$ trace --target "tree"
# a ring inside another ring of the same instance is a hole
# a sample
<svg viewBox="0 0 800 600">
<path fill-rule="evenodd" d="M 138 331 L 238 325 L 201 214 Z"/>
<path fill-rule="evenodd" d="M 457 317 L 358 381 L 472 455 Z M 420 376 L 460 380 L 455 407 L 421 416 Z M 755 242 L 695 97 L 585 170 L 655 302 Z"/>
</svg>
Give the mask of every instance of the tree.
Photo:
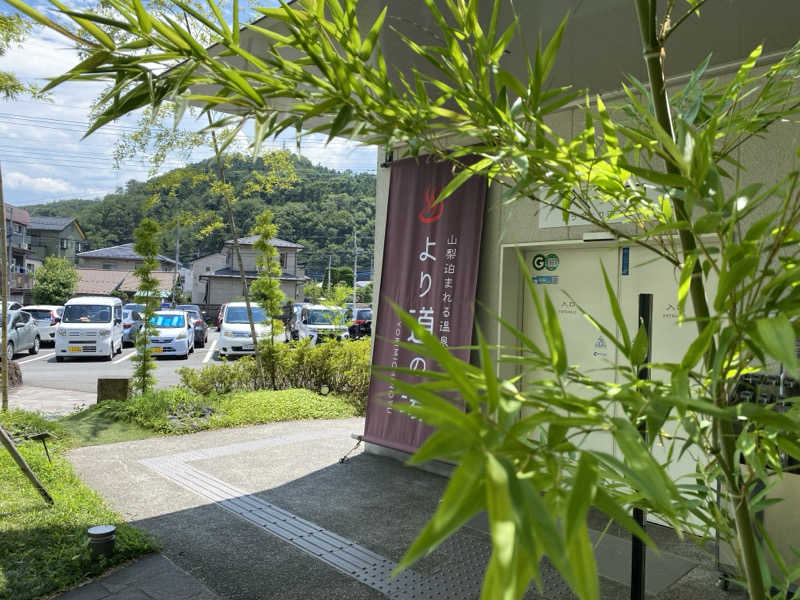
<svg viewBox="0 0 800 600">
<path fill-rule="evenodd" d="M 265 312 L 266 318 L 270 325 L 268 345 L 271 353 L 275 353 L 275 331 L 279 325 L 282 326 L 282 321 L 274 317 L 281 314 L 285 296 L 280 287 L 279 277 L 281 273 L 278 252 L 270 242 L 273 238 L 277 237 L 277 228 L 272 221 L 272 211 L 266 210 L 257 218 L 257 223 L 252 233 L 259 236 L 253 246 L 259 253 L 256 259 L 259 275 L 252 283 L 250 289 L 252 296 Z M 266 361 L 271 370 L 270 376 L 273 389 L 277 388 L 276 381 L 276 367 L 277 361 L 273 359 Z"/>
<path fill-rule="evenodd" d="M 35 303 L 46 304 L 62 305 L 74 295 L 79 278 L 75 265 L 67 259 L 48 255 L 40 267 L 34 273 L 34 282 L 32 290 L 33 299 Z"/>
<path fill-rule="evenodd" d="M 104 48 L 69 76 L 77 81 L 115 76 L 121 99 L 99 116 L 96 127 L 131 110 L 181 94 L 212 108 L 235 105 L 239 122 L 255 119 L 257 139 L 312 121 L 330 135 L 358 135 L 375 143 L 456 163 L 456 177 L 440 194 L 439 201 L 477 173 L 506 188 L 506 202 L 530 200 L 582 219 L 673 264 L 681 284 L 676 302 L 683 319 L 691 306 L 698 334 L 679 363 L 647 365 L 647 331 L 628 331 L 610 282 L 606 287 L 615 323 L 605 323 L 581 311 L 616 346 L 625 362 L 616 367 L 617 382 L 604 381 L 569 364 L 567 347 L 550 296 L 529 288 L 547 340 L 543 346 L 505 324 L 519 342 L 513 357 L 498 356 L 478 331 L 480 366 L 458 361 L 408 315 L 401 316 L 424 345 L 416 351 L 438 361 L 444 371 L 423 373 L 429 380 L 413 385 L 396 380 L 397 389 L 418 401 L 412 406 L 393 406 L 438 426 L 413 461 L 446 458 L 458 463 L 438 510 L 402 562 L 405 567 L 431 550 L 478 512 L 487 509 L 494 549 L 484 580 L 484 597 L 521 597 L 545 554 L 580 598 L 598 597 L 597 573 L 585 519 L 589 506 L 598 507 L 649 544 L 653 543 L 627 512 L 636 504 L 682 530 L 706 537 L 714 529 L 732 545 L 751 599 L 762 600 L 773 585 L 786 594 L 796 566 L 780 557 L 753 516 L 768 500 L 758 490 L 784 471 L 781 453 L 800 459 L 800 420 L 776 406 L 741 402 L 734 393 L 740 375 L 780 361 L 793 376 L 799 371 L 793 344 L 800 329 L 800 208 L 797 171 L 790 171 L 778 185 L 722 186 L 740 145 L 794 115 L 800 103 L 796 89 L 800 52 L 796 47 L 761 74 L 752 71 L 761 50 L 757 47 L 730 81 L 703 80 L 706 62 L 698 67 L 670 106 L 663 87 L 667 43 L 676 27 L 694 15 L 699 2 L 691 2 L 683 14 L 672 15 L 677 3 L 669 2 L 661 23 L 655 0 L 635 0 L 650 87 L 631 79 L 622 111 L 609 109 L 601 98 L 563 88 L 547 89 L 564 25 L 526 61 L 528 80 L 522 81 L 503 69 L 502 57 L 519 29 L 515 18 L 504 32 L 496 27 L 501 0 L 490 3 L 492 19 L 482 23 L 477 1 L 452 0 L 443 14 L 434 2 L 425 2 L 437 30 L 422 45 L 406 38 L 408 49 L 431 65 L 434 75 L 416 71 L 393 82 L 377 42 L 386 12 L 381 12 L 366 36 L 360 36 L 355 3 L 336 0 L 310 0 L 263 11 L 286 25 L 286 34 L 264 33 L 269 49 L 255 58 L 238 46 L 238 24 L 213 23 L 224 47 L 245 64 L 220 68 L 218 55 L 180 41 L 187 34 L 178 23 L 160 23 L 171 35 L 150 33 L 133 17 L 123 24 L 141 43 L 134 48 Z M 689 485 L 674 482 L 649 450 L 662 439 L 674 456 L 691 447 L 703 457 Z M 567 139 L 548 126 L 547 117 L 570 101 L 582 103 L 585 125 Z M 188 60 L 157 78 L 158 60 L 135 71 L 126 67 L 144 47 Z M 575 441 L 594 431 L 613 435 L 624 460 L 582 447 Z M 497 379 L 496 360 L 506 360 L 543 375 L 533 380 Z M 259 89 L 292 102 L 286 113 L 273 112 Z M 454 410 L 447 400 L 455 391 L 471 409 L 466 415 Z M 662 370 L 666 382 L 639 379 L 641 368 Z M 201 83 L 220 91 L 214 96 L 194 96 L 188 89 Z M 720 510 L 714 499 L 717 483 L 730 512 Z M 596 210 L 597 199 L 610 204 L 612 220 Z M 774 559 L 780 572 L 771 578 L 765 558 Z M 99 26 L 108 24 L 85 12 L 78 17 Z M 676 437 L 664 430 L 668 422 L 681 428 Z M 703 237 L 711 232 L 717 235 L 713 248 Z M 86 27 L 87 46 L 98 36 Z"/>
<path fill-rule="evenodd" d="M 4 55 L 11 48 L 22 43 L 30 30 L 31 24 L 17 15 L 0 15 L 0 56 Z M 22 83 L 12 72 L 0 71 L 0 94 L 6 100 L 13 100 L 22 95 L 28 95 L 38 98 L 43 97 L 38 87 L 30 84 Z"/>
<path fill-rule="evenodd" d="M 144 260 L 133 270 L 139 280 L 139 289 L 137 290 L 136 301 L 145 305 L 142 313 L 144 324 L 138 333 L 135 341 L 136 353 L 132 360 L 135 366 L 132 378 L 132 386 L 135 391 L 142 395 L 147 393 L 155 383 L 152 373 L 155 368 L 155 364 L 149 345 L 149 338 L 156 332 L 152 321 L 155 311 L 160 307 L 159 283 L 152 273 L 159 269 L 158 253 L 160 241 L 160 228 L 154 220 L 147 218 L 141 221 L 135 232 L 135 240 L 133 248 Z"/>
</svg>

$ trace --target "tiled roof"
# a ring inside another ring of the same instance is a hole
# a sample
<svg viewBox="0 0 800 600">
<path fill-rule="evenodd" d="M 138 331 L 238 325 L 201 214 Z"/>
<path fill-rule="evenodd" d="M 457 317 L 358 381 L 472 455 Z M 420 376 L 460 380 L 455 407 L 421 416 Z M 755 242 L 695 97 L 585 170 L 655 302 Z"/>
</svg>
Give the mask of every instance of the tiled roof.
<svg viewBox="0 0 800 600">
<path fill-rule="evenodd" d="M 133 272 L 129 271 L 96 269 L 78 268 L 79 279 L 77 289 L 77 294 L 109 294 L 115 290 L 130 292 L 138 292 L 139 280 Z M 172 289 L 173 273 L 167 272 L 153 272 L 152 274 L 159 282 L 158 290 L 163 291 L 168 291 Z"/>
<path fill-rule="evenodd" d="M 28 212 L 24 209 L 5 204 L 6 220 L 12 220 L 23 225 L 28 225 L 30 221 L 30 216 Z"/>
<path fill-rule="evenodd" d="M 240 271 L 226 267 L 225 268 L 216 270 L 212 273 L 199 275 L 202 278 L 215 277 L 240 278 Z M 292 280 L 301 281 L 305 280 L 305 277 L 300 277 L 288 273 L 284 272 L 277 278 L 281 280 Z M 257 278 L 260 274 L 256 271 L 245 271 L 246 277 L 252 279 Z"/>
<path fill-rule="evenodd" d="M 85 258 L 101 258 L 116 259 L 139 260 L 143 257 L 133 250 L 133 242 L 121 245 L 82 252 L 77 254 L 78 257 Z M 174 263 L 174 260 L 162 255 L 157 255 L 158 260 L 162 262 Z"/>
<path fill-rule="evenodd" d="M 58 217 L 36 216 L 31 216 L 28 228 L 31 229 L 61 231 L 67 227 L 75 221 L 75 217 Z"/>
<path fill-rule="evenodd" d="M 270 244 L 275 247 L 292 248 L 302 249 L 305 246 L 277 238 L 270 238 Z M 240 238 L 238 242 L 242 245 L 253 245 L 261 236 L 256 235 Z M 233 244 L 233 240 L 225 240 L 225 244 Z"/>
</svg>

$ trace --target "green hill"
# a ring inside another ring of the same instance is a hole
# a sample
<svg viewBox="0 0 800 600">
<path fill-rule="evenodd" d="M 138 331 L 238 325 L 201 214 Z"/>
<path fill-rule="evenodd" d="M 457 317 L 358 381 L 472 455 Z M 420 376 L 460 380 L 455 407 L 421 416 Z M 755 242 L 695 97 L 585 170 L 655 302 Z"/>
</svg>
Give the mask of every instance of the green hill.
<svg viewBox="0 0 800 600">
<path fill-rule="evenodd" d="M 226 178 L 240 197 L 233 206 L 240 237 L 249 234 L 258 214 L 268 207 L 274 212 L 279 237 L 306 246 L 299 259 L 310 276 L 320 278 L 327 268 L 330 255 L 333 265 L 353 266 L 353 229 L 355 225 L 360 255 L 359 279 L 368 279 L 374 239 L 375 195 L 376 176 L 368 173 L 341 172 L 313 165 L 307 159 L 292 155 L 292 161 L 297 180 L 289 189 L 268 193 L 258 190 L 256 175 L 269 173 L 262 159 L 255 161 L 246 157 L 232 157 L 226 171 Z M 91 249 L 132 242 L 133 231 L 142 217 L 151 216 L 161 223 L 167 223 L 180 213 L 199 215 L 211 210 L 225 226 L 209 233 L 203 231 L 208 222 L 202 221 L 182 227 L 180 237 L 180 257 L 183 262 L 218 251 L 224 240 L 231 237 L 224 201 L 212 189 L 207 175 L 216 173 L 214 160 L 207 160 L 142 182 L 131 180 L 121 189 L 98 200 L 75 199 L 24 207 L 34 216 L 75 216 L 85 232 Z M 164 231 L 163 254 L 173 257 L 175 250 L 175 230 Z M 157 200 L 153 200 L 156 191 L 161 191 Z"/>
</svg>

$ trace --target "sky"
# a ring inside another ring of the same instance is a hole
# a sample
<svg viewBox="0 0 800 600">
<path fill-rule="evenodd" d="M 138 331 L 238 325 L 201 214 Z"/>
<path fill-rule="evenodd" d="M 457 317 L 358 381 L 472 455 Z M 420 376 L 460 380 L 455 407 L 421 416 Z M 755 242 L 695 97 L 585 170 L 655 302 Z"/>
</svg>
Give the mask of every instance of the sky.
<svg viewBox="0 0 800 600">
<path fill-rule="evenodd" d="M 80 83 L 64 83 L 51 92 L 49 101 L 38 101 L 22 97 L 14 101 L 0 101 L 0 165 L 2 169 L 4 200 L 12 205 L 21 206 L 74 198 L 99 198 L 114 191 L 132 179 L 143 181 L 149 177 L 150 166 L 145 155 L 124 163 L 117 169 L 112 158 L 113 148 L 122 133 L 132 131 L 136 124 L 135 116 L 108 125 L 82 140 L 87 129 L 89 107 L 102 88 L 102 84 Z M 33 31 L 22 46 L 10 50 L 0 58 L 0 71 L 11 71 L 21 80 L 44 85 L 49 77 L 61 75 L 80 61 L 69 41 L 48 30 Z M 345 140 L 336 139 L 326 146 L 324 136 L 309 136 L 302 139 L 300 153 L 313 162 L 333 169 L 375 172 L 376 150 Z M 195 150 L 188 160 L 179 156 L 170 157 L 161 172 L 209 157 L 210 150 Z M 264 148 L 286 148 L 296 152 L 296 141 L 292 136 L 265 143 Z M 184 118 L 183 126 L 200 128 L 201 124 L 193 125 Z M 73 7 L 76 2 L 66 2 Z"/>
</svg>

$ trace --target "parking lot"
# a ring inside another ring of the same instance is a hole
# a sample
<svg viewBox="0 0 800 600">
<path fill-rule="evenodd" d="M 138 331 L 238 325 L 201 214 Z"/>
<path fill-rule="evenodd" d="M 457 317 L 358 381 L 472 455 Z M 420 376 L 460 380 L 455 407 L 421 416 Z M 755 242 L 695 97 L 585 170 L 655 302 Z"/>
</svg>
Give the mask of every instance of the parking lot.
<svg viewBox="0 0 800 600">
<path fill-rule="evenodd" d="M 25 354 L 17 355 L 14 360 L 21 368 L 24 384 L 32 386 L 95 393 L 97 388 L 97 379 L 101 377 L 131 377 L 134 365 L 131 359 L 135 353 L 135 347 L 124 347 L 122 354 L 115 356 L 113 361 L 107 362 L 100 358 L 88 357 L 72 358 L 58 363 L 52 345 L 42 345 L 39 354 L 32 356 Z M 159 388 L 163 388 L 180 383 L 176 371 L 183 367 L 199 368 L 206 364 L 219 360 L 216 351 L 218 333 L 214 328 L 210 328 L 208 342 L 204 348 L 199 348 L 185 360 L 172 357 L 157 358 L 154 374 Z"/>
</svg>

